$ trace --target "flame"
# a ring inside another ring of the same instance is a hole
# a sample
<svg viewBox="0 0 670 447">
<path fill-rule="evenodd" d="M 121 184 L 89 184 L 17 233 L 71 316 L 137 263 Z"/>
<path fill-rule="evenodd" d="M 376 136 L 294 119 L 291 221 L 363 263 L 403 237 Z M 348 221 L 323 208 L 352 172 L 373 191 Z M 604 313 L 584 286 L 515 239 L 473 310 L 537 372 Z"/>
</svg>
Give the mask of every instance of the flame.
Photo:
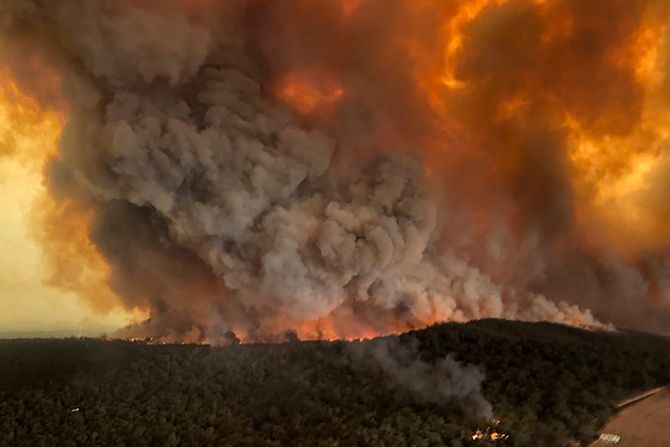
<svg viewBox="0 0 670 447">
<path fill-rule="evenodd" d="M 482 440 L 489 440 L 494 442 L 501 441 L 509 439 L 509 434 L 501 432 L 496 431 L 496 427 L 500 426 L 501 420 L 497 418 L 493 418 L 488 426 L 484 429 L 479 428 L 471 435 L 471 439 L 475 441 Z"/>
<path fill-rule="evenodd" d="M 386 327 L 382 330 L 369 326 L 359 325 L 354 324 L 350 326 L 343 325 L 331 316 L 305 322 L 299 324 L 295 332 L 299 340 L 325 340 L 329 341 L 338 340 L 346 340 L 350 341 L 357 340 L 365 340 L 372 339 L 381 335 L 386 335 L 399 334 L 413 328 L 409 327 Z"/>
<path fill-rule="evenodd" d="M 327 341 L 340 340 L 359 340 L 372 339 L 381 335 L 399 334 L 416 328 L 426 326 L 435 320 L 412 323 L 398 319 L 399 320 L 370 321 L 363 321 L 349 311 L 339 308 L 325 316 L 313 319 L 299 320 L 283 315 L 275 315 L 262 321 L 262 326 L 267 333 L 281 336 L 289 327 L 299 340 L 323 340 Z M 243 343 L 256 340 L 244 328 L 234 328 L 234 333 Z"/>
<path fill-rule="evenodd" d="M 7 71 L 0 71 L 0 156 L 16 156 L 22 163 L 26 163 L 33 169 L 41 167 L 45 159 L 56 154 L 60 130 L 64 123 L 64 117 L 55 111 L 48 109 L 43 109 L 33 99 L 21 92 L 17 84 Z"/>
<path fill-rule="evenodd" d="M 503 4 L 509 0 L 476 0 L 474 1 L 461 2 L 457 10 L 446 22 L 444 26 L 444 32 L 446 43 L 446 50 L 445 55 L 446 65 L 440 81 L 445 86 L 450 89 L 458 89 L 464 87 L 464 83 L 458 79 L 455 73 L 456 69 L 456 63 L 459 54 L 462 50 L 465 37 L 465 28 L 488 6 L 492 4 Z"/>
<path fill-rule="evenodd" d="M 282 5 L 296 19 L 288 38 L 290 56 L 268 56 L 272 70 L 285 70 L 268 88 L 270 94 L 304 118 L 335 119 L 347 105 L 359 107 L 362 138 L 386 145 L 418 147 L 429 183 L 453 181 L 473 215 L 462 218 L 482 242 L 496 228 L 498 206 L 516 208 L 499 219 L 514 233 L 528 211 L 531 227 L 544 211 L 524 208 L 538 206 L 533 200 L 560 201 L 563 197 L 533 195 L 525 204 L 527 190 L 537 186 L 520 177 L 556 173 L 566 184 L 570 228 L 559 234 L 566 239 L 576 237 L 632 257 L 648 248 L 665 246 L 670 235 L 670 206 L 665 201 L 670 185 L 670 113 L 667 89 L 668 15 L 634 2 L 610 2 L 573 2 L 554 0 L 405 0 L 379 10 L 362 0 L 344 0 L 331 5 L 306 0 Z M 119 300 L 106 286 L 110 269 L 87 237 L 96 209 L 82 198 L 56 202 L 43 190 L 36 214 L 36 235 L 55 266 L 51 284 L 89 296 L 98 296 L 101 309 Z M 67 111 L 45 108 L 24 94 L 7 73 L 0 73 L 0 156 L 11 157 L 39 172 L 47 161 L 56 157 L 59 131 L 67 119 Z M 369 338 L 457 317 L 413 306 L 413 321 L 368 322 L 335 312 L 319 319 L 298 322 L 279 316 L 263 325 L 270 331 L 294 327 L 301 339 Z M 533 173 L 535 147 L 527 147 L 528 127 L 541 132 L 555 132 L 557 159 L 568 166 Z M 215 3 L 208 0 L 182 0 L 188 12 Z M 362 39 L 379 30 L 385 40 L 360 46 Z M 299 45 L 321 27 L 324 34 L 305 45 L 304 58 Z M 54 88 L 58 77 L 46 72 L 41 82 Z M 482 268 L 495 279 L 496 268 Z M 202 17 L 193 13 L 194 27 Z"/>
<path fill-rule="evenodd" d="M 276 94 L 279 99 L 290 106 L 299 114 L 305 116 L 333 106 L 343 98 L 344 94 L 344 89 L 340 86 L 331 82 L 317 83 L 308 78 L 297 73 L 291 73 L 283 78 L 279 83 Z"/>
<path fill-rule="evenodd" d="M 407 321 L 402 319 L 398 319 L 379 321 L 364 321 L 338 309 L 325 317 L 296 323 L 295 333 L 300 340 L 359 340 L 372 339 L 381 335 L 399 334 L 420 327 L 424 327 L 437 321 L 445 321 L 447 320 L 434 317 L 426 320 Z"/>
<path fill-rule="evenodd" d="M 604 103 L 600 119 L 580 116 L 560 87 L 544 85 L 532 65 L 519 88 L 491 99 L 491 124 L 503 126 L 517 121 L 522 122 L 540 103 L 557 125 L 562 125 L 567 135 L 566 145 L 571 166 L 570 182 L 576 196 L 575 211 L 579 227 L 588 241 L 614 248 L 622 254 L 629 254 L 662 244 L 670 235 L 670 208 L 662 202 L 663 174 L 670 166 L 669 142 L 670 134 L 670 110 L 667 106 L 667 62 L 669 30 L 665 16 L 652 9 L 640 18 L 639 27 L 613 46 L 605 61 L 612 68 L 631 75 L 642 99 L 641 113 L 638 121 L 630 117 L 630 111 L 611 109 Z M 486 114 L 484 110 L 476 111 L 473 124 L 464 120 L 460 109 L 464 98 L 475 94 L 480 87 L 467 78 L 459 77 L 459 67 L 468 50 L 466 46 L 472 26 L 488 10 L 511 5 L 510 0 L 473 0 L 457 3 L 454 8 L 443 12 L 442 43 L 442 60 L 428 62 L 424 48 L 409 46 L 419 60 L 415 74 L 417 87 L 422 90 L 428 105 L 432 108 L 439 131 L 425 145 L 425 173 L 433 178 L 454 155 L 444 142 L 445 135 L 458 142 L 472 154 L 486 151 L 488 142 L 477 141 L 478 136 L 487 125 L 477 119 Z M 562 9 L 565 3 L 553 0 L 525 0 L 526 5 L 533 8 L 543 27 L 538 51 L 550 52 L 574 38 L 579 17 Z M 495 169 L 501 172 L 509 169 L 501 159 Z M 510 164 L 514 164 L 516 155 L 509 147 Z"/>
<path fill-rule="evenodd" d="M 670 111 L 664 103 L 665 93 L 664 71 L 666 62 L 660 56 L 667 52 L 668 26 L 653 20 L 640 29 L 628 45 L 622 48 L 612 56 L 613 64 L 627 69 L 634 74 L 643 95 L 642 110 L 639 119 L 633 123 L 629 131 L 619 134 L 594 132 L 573 116 L 566 114 L 566 126 L 569 130 L 572 149 L 570 155 L 576 170 L 575 186 L 579 196 L 578 215 L 585 226 L 587 221 L 596 221 L 600 224 L 597 231 L 589 233 L 590 237 L 600 242 L 609 244 L 624 254 L 662 245 L 669 235 L 670 209 L 659 201 L 663 186 L 662 176 L 667 175 L 670 137 Z"/>
</svg>

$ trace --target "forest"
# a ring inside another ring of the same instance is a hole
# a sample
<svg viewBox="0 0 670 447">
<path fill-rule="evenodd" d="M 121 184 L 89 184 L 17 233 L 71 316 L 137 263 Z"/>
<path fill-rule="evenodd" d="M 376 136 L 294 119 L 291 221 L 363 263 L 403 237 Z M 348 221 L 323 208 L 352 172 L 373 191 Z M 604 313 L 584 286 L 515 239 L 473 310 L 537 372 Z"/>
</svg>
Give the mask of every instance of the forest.
<svg viewBox="0 0 670 447">
<path fill-rule="evenodd" d="M 254 344 L 219 347 L 200 345 L 169 345 L 89 338 L 0 340 L 0 446 L 438 446 L 586 446 L 616 409 L 616 402 L 639 391 L 670 383 L 670 341 L 664 337 L 625 331 L 590 331 L 547 323 L 525 323 L 497 320 L 483 320 L 462 324 L 450 323 L 376 340 L 303 342 L 292 340 L 278 344 Z M 440 374 L 454 375 L 443 383 Z M 491 406 L 484 412 L 484 399 Z"/>
</svg>

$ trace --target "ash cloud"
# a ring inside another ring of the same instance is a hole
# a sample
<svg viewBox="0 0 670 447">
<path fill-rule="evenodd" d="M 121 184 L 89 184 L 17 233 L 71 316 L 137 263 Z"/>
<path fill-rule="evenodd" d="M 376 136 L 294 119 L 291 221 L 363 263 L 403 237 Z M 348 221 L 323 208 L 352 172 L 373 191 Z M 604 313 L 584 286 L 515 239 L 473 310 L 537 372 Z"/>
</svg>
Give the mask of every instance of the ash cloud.
<svg viewBox="0 0 670 447">
<path fill-rule="evenodd" d="M 603 327 L 602 321 L 657 330 L 670 320 L 670 308 L 648 296 L 665 296 L 666 254 L 660 247 L 629 260 L 585 240 L 578 221 L 568 134 L 558 114 L 566 110 L 598 134 L 625 132 L 641 115 L 640 89 L 630 67 L 611 65 L 610 55 L 633 39 L 640 16 L 628 14 L 634 2 L 594 3 L 589 8 L 570 0 L 551 2 L 551 11 L 568 18 L 564 29 L 550 21 L 548 11 L 530 2 L 517 0 L 484 8 L 462 31 L 467 37 L 455 61 L 444 61 L 444 26 L 458 10 L 457 2 L 367 1 L 346 18 L 337 2 L 286 1 L 192 2 L 22 0 L 0 5 L 0 33 L 17 48 L 43 55 L 61 74 L 69 115 L 59 154 L 47 169 L 52 196 L 82 201 L 96 212 L 90 237 L 111 268 L 110 284 L 126 307 L 148 309 L 151 320 L 125 329 L 121 334 L 176 340 L 225 342 L 230 331 L 244 340 L 268 340 L 295 329 L 301 337 L 346 337 L 402 330 L 435 322 L 501 317 Z M 304 117 L 272 91 L 285 76 L 298 73 L 313 83 L 335 80 L 345 93 L 336 105 Z M 432 73 L 450 69 L 467 88 L 427 95 Z M 596 72 L 598 80 L 587 95 L 581 80 Z M 8 62 L 18 77 L 24 68 L 15 56 Z M 27 90 L 39 90 L 39 80 L 29 80 Z"/>
</svg>

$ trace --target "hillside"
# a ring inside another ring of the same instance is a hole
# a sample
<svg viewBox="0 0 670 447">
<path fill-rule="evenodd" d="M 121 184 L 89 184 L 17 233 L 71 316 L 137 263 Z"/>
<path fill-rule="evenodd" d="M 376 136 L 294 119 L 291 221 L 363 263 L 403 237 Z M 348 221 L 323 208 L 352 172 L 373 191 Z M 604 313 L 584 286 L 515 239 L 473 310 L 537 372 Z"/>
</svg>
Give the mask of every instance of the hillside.
<svg viewBox="0 0 670 447">
<path fill-rule="evenodd" d="M 551 324 L 484 320 L 465 324 L 444 324 L 386 339 L 361 342 L 292 342 L 283 344 L 216 347 L 189 345 L 160 345 L 96 339 L 0 340 L 0 446 L 105 445 L 324 445 L 469 445 L 562 446 L 576 440 L 586 443 L 615 411 L 612 403 L 636 391 L 670 382 L 670 346 L 666 338 L 631 332 L 592 332 Z M 478 391 L 481 380 L 482 394 L 493 407 L 493 418 L 488 421 Z M 502 439 L 491 441 L 492 431 L 502 434 Z M 451 375 L 444 383 L 440 375 Z M 472 437 L 480 429 L 479 440 Z"/>
</svg>

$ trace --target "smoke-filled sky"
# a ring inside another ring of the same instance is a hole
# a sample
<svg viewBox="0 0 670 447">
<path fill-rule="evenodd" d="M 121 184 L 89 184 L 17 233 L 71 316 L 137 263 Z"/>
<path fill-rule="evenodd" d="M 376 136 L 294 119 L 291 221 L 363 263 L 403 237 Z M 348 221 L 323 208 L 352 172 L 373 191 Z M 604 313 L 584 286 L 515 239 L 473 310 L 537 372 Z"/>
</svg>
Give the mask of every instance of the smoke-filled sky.
<svg viewBox="0 0 670 447">
<path fill-rule="evenodd" d="M 41 166 L 48 152 L 56 149 L 60 124 L 57 114 L 41 110 L 39 104 L 19 92 L 17 88 L 4 77 L 0 106 L 0 226 L 0 246 L 4 248 L 0 254 L 0 334 L 15 333 L 21 334 L 53 332 L 79 334 L 98 334 L 125 324 L 131 316 L 120 309 L 102 314 L 91 309 L 86 300 L 73 291 L 56 285 L 53 280 L 54 273 L 43 253 L 42 245 L 36 236 L 35 220 L 37 204 L 43 203 L 47 194 L 41 172 Z"/>
<path fill-rule="evenodd" d="M 669 6 L 665 0 L 254 0 L 227 2 L 208 0 L 17 0 L 0 5 L 0 89 L 5 130 L 0 140 L 3 169 L 3 215 L 16 255 L 2 259 L 2 325 L 18 322 L 105 321 L 110 324 L 141 318 L 116 335 L 190 341 L 280 340 L 289 332 L 304 338 L 369 336 L 420 327 L 439 321 L 461 321 L 489 317 L 553 321 L 588 327 L 627 327 L 667 333 L 670 326 L 670 254 L 668 250 L 668 143 L 670 124 L 667 69 Z"/>
</svg>

